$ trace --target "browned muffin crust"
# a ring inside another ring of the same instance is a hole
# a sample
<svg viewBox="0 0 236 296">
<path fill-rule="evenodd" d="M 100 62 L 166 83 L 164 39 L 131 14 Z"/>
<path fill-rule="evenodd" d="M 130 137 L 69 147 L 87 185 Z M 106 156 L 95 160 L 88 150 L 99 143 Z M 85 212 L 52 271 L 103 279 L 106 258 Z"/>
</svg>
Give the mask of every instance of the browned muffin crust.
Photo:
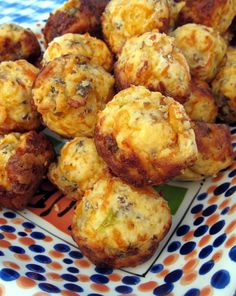
<svg viewBox="0 0 236 296">
<path fill-rule="evenodd" d="M 19 143 L 11 156 L 5 165 L 5 172 L 9 185 L 9 190 L 1 184 L 0 189 L 0 205 L 6 207 L 19 210 L 23 209 L 28 203 L 31 197 L 32 197 L 41 181 L 49 165 L 54 158 L 54 151 L 52 145 L 43 134 L 39 134 L 34 131 L 31 131 L 25 134 L 19 135 Z"/>
<path fill-rule="evenodd" d="M 183 170 L 181 175 L 176 178 L 178 180 L 192 181 L 196 180 L 200 180 L 206 177 L 210 176 L 214 176 L 218 174 L 221 170 L 225 169 L 232 164 L 233 160 L 233 150 L 232 148 L 230 131 L 228 126 L 224 124 L 217 124 L 201 122 L 194 122 L 193 125 L 198 151 L 198 156 L 197 160 L 194 165 L 187 168 L 188 169 Z"/>
<path fill-rule="evenodd" d="M 197 0 L 199 1 L 193 0 L 186 0 L 185 5 L 181 11 L 179 15 L 178 21 L 178 25 L 182 25 L 188 23 L 193 23 L 202 24 L 207 26 L 212 27 L 222 33 L 226 31 L 230 25 L 235 15 L 235 4 L 234 0 Z"/>
<path fill-rule="evenodd" d="M 20 59 L 25 59 L 31 62 L 33 62 L 39 57 L 41 53 L 41 49 L 38 41 L 35 35 L 31 30 L 27 29 L 15 24 L 5 24 L 0 26 L 0 62 L 4 61 L 8 61 L 12 60 L 12 61 Z"/>
<path fill-rule="evenodd" d="M 60 36 L 66 33 L 78 33 L 82 34 L 88 32 L 92 34 L 96 34 L 100 29 L 101 22 L 100 18 L 109 0 L 70 0 L 64 4 L 62 8 L 57 10 L 53 13 L 51 13 L 43 31 L 44 37 L 47 44 L 55 38 L 55 37 Z M 63 9 L 64 6 L 67 5 L 67 9 Z"/>
</svg>

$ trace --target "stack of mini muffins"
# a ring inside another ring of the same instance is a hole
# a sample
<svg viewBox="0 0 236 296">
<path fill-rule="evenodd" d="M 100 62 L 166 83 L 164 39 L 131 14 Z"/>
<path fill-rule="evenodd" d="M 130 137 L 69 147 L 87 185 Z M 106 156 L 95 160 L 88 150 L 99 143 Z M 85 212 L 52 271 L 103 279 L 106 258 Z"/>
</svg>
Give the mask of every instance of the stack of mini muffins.
<svg viewBox="0 0 236 296">
<path fill-rule="evenodd" d="M 34 36 L 31 31 L 31 42 L 25 42 L 23 37 L 17 37 L 16 31 L 29 32 L 13 24 L 0 27 L 0 44 L 7 44 L 4 38 L 10 40 L 8 50 L 3 50 L 4 61 L 0 65 L 0 84 L 3 83 L 0 99 L 0 132 L 5 133 L 37 129 L 42 124 L 57 134 L 70 140 L 62 147 L 58 159 L 49 166 L 48 178 L 65 194 L 77 202 L 72 221 L 72 236 L 84 254 L 98 266 L 118 268 L 141 264 L 151 257 L 171 226 L 171 215 L 167 202 L 151 187 L 173 180 L 185 180 L 192 181 L 215 175 L 233 163 L 233 155 L 228 124 L 236 122 L 236 59 L 236 50 L 231 43 L 235 36 L 233 22 L 236 12 L 233 0 L 213 1 L 210 7 L 207 0 L 194 1 L 154 0 L 71 0 L 51 13 L 43 31 L 45 39 L 46 49 L 42 57 L 39 70 L 27 62 L 18 59 L 29 59 L 32 63 L 41 54 Z M 3 192 L 8 190 L 10 177 L 2 171 Z M 29 180 L 23 169 L 19 170 L 21 179 Z M 53 156 L 53 151 L 44 163 L 46 169 Z M 41 151 L 28 148 L 40 158 Z M 6 145 L 0 143 L 0 154 Z M 28 124 L 20 121 L 24 116 Z M 7 198 L 1 202 L 8 206 Z M 24 157 L 25 162 L 27 167 L 28 157 Z M 6 163 L 10 152 L 6 152 Z M 33 172 L 35 165 L 31 162 Z"/>
</svg>

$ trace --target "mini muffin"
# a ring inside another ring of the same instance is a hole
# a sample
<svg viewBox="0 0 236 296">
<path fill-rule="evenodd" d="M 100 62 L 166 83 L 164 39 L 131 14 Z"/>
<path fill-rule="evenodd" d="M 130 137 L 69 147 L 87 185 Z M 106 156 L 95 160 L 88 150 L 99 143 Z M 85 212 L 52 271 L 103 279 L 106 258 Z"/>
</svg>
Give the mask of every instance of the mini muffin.
<svg viewBox="0 0 236 296">
<path fill-rule="evenodd" d="M 169 24 L 170 14 L 170 10 L 168 0 L 161 0 L 157 1 L 149 0 L 111 0 L 107 6 L 103 15 L 102 20 L 103 33 L 107 42 L 114 53 L 118 54 L 121 50 L 126 41 L 133 36 L 137 36 L 155 29 L 161 32 L 167 32 Z"/>
<path fill-rule="evenodd" d="M 179 174 L 182 169 L 187 167 L 195 161 L 197 156 L 197 151 L 194 133 L 190 125 L 189 119 L 185 112 L 184 107 L 170 97 L 166 97 L 157 92 L 151 92 L 142 86 L 136 87 L 133 86 L 117 94 L 113 99 L 99 115 L 95 131 L 95 142 L 99 155 L 101 155 L 115 175 L 136 186 L 157 185 L 166 182 L 175 176 Z"/>
<path fill-rule="evenodd" d="M 180 12 L 178 21 L 179 25 L 189 23 L 194 23 L 201 24 L 207 26 L 212 27 L 221 33 L 225 32 L 229 27 L 236 13 L 235 8 L 235 4 L 236 6 L 235 0 L 197 0 L 199 1 L 193 0 L 186 0 L 185 6 Z"/>
<path fill-rule="evenodd" d="M 194 78 L 191 80 L 190 87 L 190 95 L 187 101 L 185 102 L 184 107 L 186 112 L 189 116 L 191 120 L 196 121 L 202 121 L 206 122 L 211 123 L 215 122 L 218 112 L 218 108 L 217 106 L 213 95 L 211 89 L 207 83 L 198 79 Z"/>
<path fill-rule="evenodd" d="M 52 145 L 43 134 L 37 134 L 34 130 L 23 134 L 15 133 L 11 133 L 0 137 L 0 206 L 6 207 L 19 210 L 23 209 L 28 203 L 37 189 L 50 163 L 54 157 L 54 153 Z"/>
<path fill-rule="evenodd" d="M 227 53 L 226 63 L 220 69 L 212 83 L 212 91 L 215 96 L 217 104 L 219 108 L 219 118 L 223 121 L 228 123 L 232 123 L 236 122 L 236 64 L 236 49 L 231 47 L 232 48 L 228 48 Z"/>
<path fill-rule="evenodd" d="M 182 51 L 189 65 L 191 74 L 195 77 L 203 80 L 210 81 L 214 78 L 225 55 L 227 47 L 226 43 L 219 33 L 211 28 L 202 25 L 194 24 L 186 24 L 178 28 L 170 34 L 175 37 L 176 44 Z"/>
<path fill-rule="evenodd" d="M 33 62 L 35 60 L 40 56 L 41 50 L 39 43 L 36 37 L 32 31 L 24 28 L 16 24 L 4 24 L 0 26 L 0 62 L 5 61 L 23 59 Z"/>
<path fill-rule="evenodd" d="M 41 124 L 40 117 L 37 111 L 33 109 L 32 102 L 32 86 L 36 78 L 39 71 L 38 69 L 26 61 L 24 60 L 18 60 L 16 61 L 7 61 L 0 63 L 0 134 L 12 132 L 21 132 L 35 129 L 39 128 Z"/>
<path fill-rule="evenodd" d="M 168 231 L 171 225 L 171 217 L 170 210 L 165 200 L 156 192 L 150 188 L 145 188 L 139 189 L 129 185 L 117 178 L 108 177 L 99 180 L 91 190 L 86 191 L 84 198 L 78 203 L 73 217 L 72 228 L 72 236 L 82 252 L 86 256 L 96 265 L 102 267 L 107 267 L 118 268 L 122 267 L 135 266 L 144 262 L 150 258 L 155 252 L 159 243 L 164 237 Z"/>
<path fill-rule="evenodd" d="M 113 62 L 113 59 L 111 54 L 105 43 L 103 41 L 89 35 L 88 33 L 83 35 L 77 34 L 73 34 L 69 33 L 62 36 L 56 38 L 50 43 L 43 56 L 42 64 L 45 65 L 49 62 L 63 55 L 70 54 L 77 54 L 84 57 L 88 58 L 91 63 L 102 66 L 106 71 L 111 71 Z"/>
<path fill-rule="evenodd" d="M 190 181 L 199 180 L 203 179 L 205 177 L 217 175 L 222 169 L 225 169 L 232 164 L 233 160 L 233 152 L 232 148 L 231 141 L 230 131 L 228 126 L 224 124 L 212 124 L 201 122 L 195 122 L 193 126 L 195 134 L 198 151 L 198 156 L 197 160 L 194 165 L 182 171 L 180 176 L 177 177 L 178 180 L 186 180 Z"/>
<path fill-rule="evenodd" d="M 134 37 L 128 40 L 123 48 L 121 53 L 115 66 L 115 75 L 119 89 L 124 89 L 132 85 L 141 85 L 146 87 L 152 91 L 159 91 L 165 95 L 171 96 L 182 103 L 185 101 L 189 93 L 189 87 L 190 77 L 189 68 L 186 59 L 180 51 L 175 45 L 174 38 L 168 36 L 157 32 L 148 32 L 138 37 Z"/>
<path fill-rule="evenodd" d="M 95 145 L 93 139 L 88 138 L 84 137 L 77 137 L 71 141 L 66 143 L 61 150 L 57 163 L 54 163 L 50 166 L 48 176 L 51 182 L 55 184 L 60 190 L 68 196 L 74 199 L 80 199 L 83 195 L 86 190 L 91 189 L 97 180 L 101 178 L 104 174 L 108 173 L 108 169 L 105 163 L 102 159 L 97 153 Z"/>
<path fill-rule="evenodd" d="M 67 33 L 77 33 L 82 34 L 87 32 L 95 34 L 99 31 L 101 24 L 100 18 L 109 0 L 69 0 L 66 2 L 52 13 L 51 13 L 43 31 L 44 37 L 47 44 L 53 40 L 56 37 L 63 35 Z"/>
<path fill-rule="evenodd" d="M 47 127 L 62 136 L 70 138 L 78 136 L 87 136 L 92 137 L 95 124 L 97 120 L 97 112 L 105 107 L 105 104 L 113 97 L 113 90 L 114 78 L 101 67 L 85 63 L 79 55 L 66 55 L 52 61 L 41 71 L 36 80 L 33 91 L 33 99 L 39 113 L 41 113 L 43 120 Z"/>
</svg>

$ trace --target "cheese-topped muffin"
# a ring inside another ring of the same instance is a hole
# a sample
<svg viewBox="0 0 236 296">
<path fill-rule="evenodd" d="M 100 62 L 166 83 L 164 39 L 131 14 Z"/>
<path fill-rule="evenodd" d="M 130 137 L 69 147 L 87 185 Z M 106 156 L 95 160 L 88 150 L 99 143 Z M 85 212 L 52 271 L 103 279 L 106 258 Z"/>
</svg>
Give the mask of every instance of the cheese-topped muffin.
<svg viewBox="0 0 236 296">
<path fill-rule="evenodd" d="M 212 93 L 212 91 L 208 84 L 205 82 L 195 78 L 194 77 L 191 81 L 190 86 L 190 96 L 189 96 L 187 101 L 184 103 L 184 107 L 191 120 L 196 121 L 202 121 L 206 122 L 211 123 L 215 122 L 218 112 L 218 108 L 216 104 L 215 99 Z"/>
<path fill-rule="evenodd" d="M 142 86 L 134 87 L 134 86 L 118 93 L 113 99 L 99 115 L 95 131 L 95 142 L 98 152 L 103 158 L 114 173 L 126 181 L 136 186 L 157 185 L 166 182 L 175 176 L 179 174 L 182 169 L 187 167 L 195 161 L 197 156 L 197 151 L 194 133 L 183 106 L 171 98 L 163 96 L 160 92 L 151 92 Z"/>
<path fill-rule="evenodd" d="M 32 105 L 32 87 L 35 80 L 39 71 L 38 69 L 29 63 L 25 60 L 19 60 L 15 61 L 7 61 L 0 63 L 0 134 L 2 134 L 14 131 L 21 132 L 36 129 L 41 125 L 40 117 L 38 113 Z"/>
<path fill-rule="evenodd" d="M 109 0 L 68 0 L 61 6 L 57 8 L 54 12 L 50 14 L 43 31 L 44 37 L 47 44 L 53 40 L 56 37 L 63 35 L 67 33 L 76 33 L 83 34 L 87 32 L 95 34 L 99 31 L 101 22 L 100 18 Z"/>
<path fill-rule="evenodd" d="M 139 189 L 131 186 L 123 182 L 117 178 L 108 177 L 99 180 L 91 190 L 86 191 L 84 198 L 78 203 L 74 213 L 72 225 L 72 236 L 82 252 L 86 256 L 97 266 L 117 268 L 131 266 L 135 266 L 144 262 L 150 258 L 156 250 L 159 243 L 167 233 L 171 225 L 171 217 L 170 210 L 165 200 L 161 197 L 152 188 L 145 188 Z"/>
<path fill-rule="evenodd" d="M 236 49 L 230 46 L 227 51 L 226 63 L 222 65 L 212 83 L 212 91 L 215 96 L 217 104 L 219 108 L 219 118 L 223 121 L 228 123 L 232 123 L 236 122 L 236 82 L 235 84 L 236 78 Z"/>
<path fill-rule="evenodd" d="M 201 122 L 194 122 L 193 127 L 195 134 L 198 151 L 198 155 L 197 160 L 194 165 L 182 171 L 180 176 L 177 177 L 178 180 L 186 180 L 190 181 L 199 180 L 203 179 L 205 177 L 217 175 L 221 170 L 225 169 L 233 163 L 233 153 L 231 141 L 230 131 L 228 126 L 224 124 L 213 124 Z"/>
<path fill-rule="evenodd" d="M 46 66 L 39 74 L 35 82 L 33 92 L 33 99 L 38 111 L 42 116 L 44 123 L 52 130 L 62 136 L 70 138 L 78 136 L 92 136 L 95 124 L 97 120 L 97 112 L 105 107 L 105 104 L 113 97 L 113 90 L 114 78 L 101 67 L 86 63 L 79 55 L 65 55 L 50 62 Z"/>
<path fill-rule="evenodd" d="M 25 207 L 32 197 L 41 181 L 50 163 L 54 157 L 54 153 L 52 145 L 43 134 L 37 134 L 34 130 L 23 134 L 15 133 L 11 133 L 0 137 L 0 206 L 21 210 Z"/>
<path fill-rule="evenodd" d="M 181 52 L 176 46 L 173 38 L 157 32 L 149 32 L 140 36 L 129 39 L 124 46 L 115 66 L 115 74 L 118 86 L 121 90 L 132 85 L 142 85 L 153 91 L 159 91 L 164 94 L 171 96 L 175 99 L 183 103 L 188 95 L 190 78 L 189 67 L 185 58 Z"/>
<path fill-rule="evenodd" d="M 169 4 L 167 0 L 161 0 L 157 1 L 149 0 L 111 0 L 107 6 L 103 14 L 102 21 L 102 26 L 104 35 L 107 42 L 114 53 L 118 54 L 121 50 L 126 41 L 133 36 L 137 36 L 155 29 L 161 32 L 167 32 L 169 26 L 170 12 Z"/>
<path fill-rule="evenodd" d="M 229 27 L 236 13 L 236 4 L 234 0 L 186 0 L 184 8 L 180 11 L 178 22 L 180 24 L 190 23 L 194 23 L 201 24 L 207 26 L 212 27 L 221 33 L 225 32 Z"/>
<path fill-rule="evenodd" d="M 93 139 L 88 138 L 84 137 L 77 137 L 64 145 L 60 152 L 60 156 L 58 158 L 57 163 L 54 163 L 50 166 L 48 176 L 51 182 L 55 184 L 60 190 L 68 196 L 74 199 L 81 199 L 85 191 L 92 188 L 96 181 L 105 175 L 108 171 L 107 165 L 99 155 L 98 155 Z"/>
<path fill-rule="evenodd" d="M 11 23 L 7 24 L 0 25 L 0 62 L 5 61 L 24 59 L 32 62 L 40 56 L 41 50 L 39 43 L 34 33 L 30 29 L 26 29 L 16 24 Z"/>
<path fill-rule="evenodd" d="M 113 59 L 111 53 L 106 45 L 103 41 L 91 36 L 87 33 L 83 35 L 81 34 L 76 34 L 69 33 L 55 38 L 48 46 L 43 56 L 42 64 L 45 66 L 47 63 L 63 55 L 70 54 L 77 54 L 84 57 L 88 58 L 91 63 L 102 66 L 106 71 L 111 71 L 113 63 Z"/>
<path fill-rule="evenodd" d="M 224 57 L 226 53 L 227 48 L 227 44 L 217 31 L 209 27 L 197 24 L 186 24 L 178 28 L 170 34 L 175 37 L 176 46 L 180 48 L 188 62 L 190 69 L 190 71 L 193 76 L 202 80 L 211 81 L 215 76 Z"/>
</svg>

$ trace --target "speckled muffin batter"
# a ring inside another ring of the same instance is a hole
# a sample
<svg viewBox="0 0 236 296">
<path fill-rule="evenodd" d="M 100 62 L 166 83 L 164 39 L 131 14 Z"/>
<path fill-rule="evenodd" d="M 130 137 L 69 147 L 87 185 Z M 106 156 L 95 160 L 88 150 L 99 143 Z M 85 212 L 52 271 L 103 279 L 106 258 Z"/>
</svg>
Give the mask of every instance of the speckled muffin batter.
<svg viewBox="0 0 236 296">
<path fill-rule="evenodd" d="M 61 150 L 57 162 L 52 164 L 49 169 L 48 177 L 59 189 L 69 197 L 76 199 L 81 199 L 86 190 L 93 188 L 94 184 L 102 177 L 106 174 L 108 174 L 108 169 L 106 164 L 103 160 L 97 153 L 95 145 L 93 139 L 88 138 L 84 137 L 78 137 L 66 143 Z"/>
<path fill-rule="evenodd" d="M 153 91 L 159 91 L 164 94 L 171 96 L 182 103 L 185 101 L 189 93 L 189 86 L 190 78 L 189 67 L 185 58 L 181 52 L 176 46 L 173 38 L 157 32 L 149 32 L 140 36 L 129 39 L 124 46 L 115 66 L 115 74 L 118 86 L 121 90 L 132 85 L 142 85 Z"/>
<path fill-rule="evenodd" d="M 82 201 L 78 203 L 73 217 L 72 228 L 72 236 L 85 256 L 87 256 L 96 266 L 117 268 L 131 266 L 135 266 L 144 262 L 150 258 L 156 250 L 159 243 L 167 233 L 171 225 L 171 217 L 170 210 L 165 200 L 161 197 L 152 188 L 146 188 L 138 189 L 127 184 L 116 178 L 107 177 L 98 181 L 92 189 L 87 191 Z"/>
<path fill-rule="evenodd" d="M 176 46 L 180 48 L 184 55 L 189 65 L 191 74 L 195 77 L 207 81 L 211 81 L 215 76 L 224 57 L 226 53 L 227 48 L 227 44 L 217 31 L 209 27 L 197 24 L 186 24 L 178 28 L 170 34 L 175 37 Z"/>
<path fill-rule="evenodd" d="M 26 61 L 24 60 L 18 60 L 16 61 L 7 61 L 0 63 L 0 134 L 8 133 L 13 131 L 20 132 L 36 129 L 40 127 L 41 123 L 40 116 L 39 114 L 32 105 L 32 87 L 35 80 L 39 71 L 38 69 Z"/>
<path fill-rule="evenodd" d="M 69 33 L 55 38 L 48 46 L 43 56 L 42 64 L 45 65 L 49 62 L 63 55 L 70 54 L 77 54 L 81 56 L 89 59 L 90 63 L 97 65 L 102 66 L 105 70 L 110 71 L 112 70 L 113 60 L 111 53 L 106 45 L 103 41 L 91 36 L 87 33 L 83 35 L 81 34 L 75 34 Z"/>
<path fill-rule="evenodd" d="M 134 86 L 118 93 L 113 99 L 99 115 L 95 131 L 95 142 L 99 155 L 101 155 L 115 175 L 136 186 L 157 185 L 166 182 L 175 176 L 179 174 L 182 169 L 187 167 L 195 161 L 197 157 L 197 150 L 194 133 L 183 106 L 171 98 L 163 96 L 161 93 L 148 91 L 145 87 L 139 86 L 134 88 Z"/>
<path fill-rule="evenodd" d="M 54 157 L 54 153 L 52 145 L 43 134 L 37 134 L 34 130 L 23 134 L 15 133 L 11 133 L 0 137 L 0 206 L 21 210 L 25 207 L 32 197 L 41 181 L 50 163 Z"/>
<path fill-rule="evenodd" d="M 205 82 L 195 78 L 194 77 L 191 81 L 190 86 L 190 96 L 189 96 L 187 101 L 184 103 L 184 107 L 191 120 L 196 121 L 202 121 L 210 123 L 214 123 L 218 114 L 218 108 L 210 86 Z"/>
<path fill-rule="evenodd" d="M 36 80 L 33 91 L 33 99 L 38 111 L 42 116 L 44 123 L 52 130 L 62 136 L 70 138 L 78 136 L 87 136 L 92 137 L 95 124 L 97 120 L 97 112 L 105 107 L 105 104 L 113 97 L 113 90 L 114 78 L 101 67 L 87 63 L 77 55 L 67 55 L 56 59 L 51 62 L 41 71 Z"/>
<path fill-rule="evenodd" d="M 103 32 L 106 40 L 113 52 L 119 54 L 123 46 L 128 39 L 134 36 L 137 36 L 155 29 L 161 32 L 167 32 L 169 26 L 170 14 L 170 9 L 169 4 L 167 0 L 111 0 L 109 4 L 107 5 L 104 14 L 103 12 L 102 22 Z"/>
</svg>

